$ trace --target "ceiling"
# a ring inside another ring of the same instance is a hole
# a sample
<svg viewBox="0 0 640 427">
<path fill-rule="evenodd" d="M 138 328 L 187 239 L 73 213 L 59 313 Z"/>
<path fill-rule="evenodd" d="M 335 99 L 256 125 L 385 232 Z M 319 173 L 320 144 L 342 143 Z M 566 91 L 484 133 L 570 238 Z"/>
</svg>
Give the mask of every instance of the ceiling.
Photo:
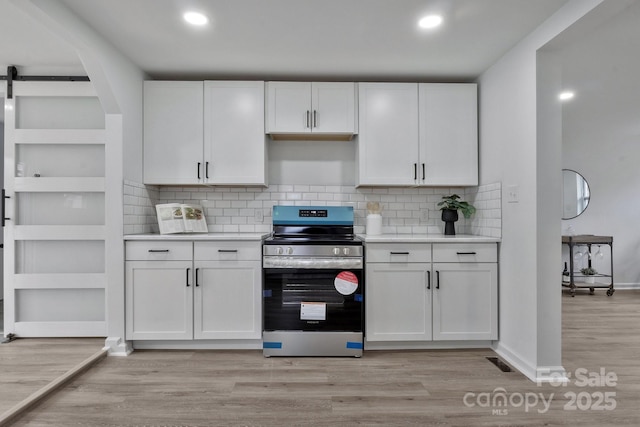
<svg viewBox="0 0 640 427">
<path fill-rule="evenodd" d="M 57 0 L 63 3 L 153 78 L 183 79 L 187 78 L 334 79 L 381 80 L 472 80 L 484 71 L 514 45 L 562 6 L 566 0 L 198 0 Z M 17 0 L 0 0 L 0 70 L 15 64 L 21 74 L 84 74 L 82 65 L 71 47 L 50 33 L 13 4 Z M 188 8 L 204 12 L 212 22 L 205 28 L 187 27 L 180 16 Z M 419 30 L 417 20 L 427 13 L 442 13 L 444 24 L 436 30 Z"/>
</svg>

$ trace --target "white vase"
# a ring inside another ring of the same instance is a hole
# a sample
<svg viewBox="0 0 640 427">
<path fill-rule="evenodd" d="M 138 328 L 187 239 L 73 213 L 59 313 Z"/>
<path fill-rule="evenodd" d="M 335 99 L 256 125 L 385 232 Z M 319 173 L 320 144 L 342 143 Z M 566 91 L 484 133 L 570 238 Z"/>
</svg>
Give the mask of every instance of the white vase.
<svg viewBox="0 0 640 427">
<path fill-rule="evenodd" d="M 382 234 L 382 218 L 380 214 L 368 214 L 366 220 L 366 235 L 378 235 Z"/>
<path fill-rule="evenodd" d="M 595 276 L 591 275 L 587 275 L 589 276 L 585 276 L 585 283 L 587 283 L 591 284 L 595 283 Z"/>
</svg>

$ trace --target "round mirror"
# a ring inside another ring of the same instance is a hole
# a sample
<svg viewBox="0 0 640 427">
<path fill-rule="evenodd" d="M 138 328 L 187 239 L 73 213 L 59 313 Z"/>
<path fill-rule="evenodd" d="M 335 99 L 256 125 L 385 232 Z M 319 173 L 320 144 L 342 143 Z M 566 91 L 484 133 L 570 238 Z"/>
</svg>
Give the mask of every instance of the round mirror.
<svg viewBox="0 0 640 427">
<path fill-rule="evenodd" d="M 574 218 L 582 214 L 589 204 L 590 198 L 590 191 L 589 186 L 586 180 L 582 175 L 575 171 L 567 169 L 563 169 L 563 210 L 562 219 L 565 220 Z"/>
</svg>

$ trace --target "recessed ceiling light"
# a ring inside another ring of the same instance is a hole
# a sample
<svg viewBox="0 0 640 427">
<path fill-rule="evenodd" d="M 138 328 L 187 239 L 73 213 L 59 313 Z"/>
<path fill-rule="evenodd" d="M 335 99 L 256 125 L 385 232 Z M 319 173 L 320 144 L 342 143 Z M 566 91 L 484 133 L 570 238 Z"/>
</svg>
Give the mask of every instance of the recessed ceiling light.
<svg viewBox="0 0 640 427">
<path fill-rule="evenodd" d="M 559 100 L 563 101 L 567 101 L 573 98 L 574 98 L 575 94 L 573 91 L 563 91 L 565 92 L 561 92 L 558 96 Z"/>
<path fill-rule="evenodd" d="M 443 19 L 442 16 L 438 15 L 427 15 L 419 20 L 418 24 L 421 28 L 425 29 L 429 29 L 438 27 L 442 23 Z"/>
<path fill-rule="evenodd" d="M 210 20 L 204 14 L 197 12 L 190 11 L 192 12 L 188 12 L 184 13 L 183 17 L 185 21 L 192 25 L 198 26 L 202 26 L 207 24 Z"/>
</svg>

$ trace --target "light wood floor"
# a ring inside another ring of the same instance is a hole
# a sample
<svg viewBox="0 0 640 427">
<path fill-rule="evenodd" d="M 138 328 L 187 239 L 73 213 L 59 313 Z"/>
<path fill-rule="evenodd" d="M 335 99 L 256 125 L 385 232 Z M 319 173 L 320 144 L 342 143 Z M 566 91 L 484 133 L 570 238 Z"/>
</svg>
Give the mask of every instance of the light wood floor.
<svg viewBox="0 0 640 427">
<path fill-rule="evenodd" d="M 588 385 L 576 377 L 566 386 L 536 385 L 517 372 L 504 373 L 484 358 L 495 354 L 486 350 L 367 352 L 361 359 L 335 358 L 265 358 L 257 351 L 137 351 L 127 358 L 109 357 L 17 421 L 16 426 L 340 426 L 356 425 L 387 426 L 603 426 L 640 425 L 640 291 L 618 291 L 611 298 L 599 291 L 593 296 L 578 292 L 575 298 L 563 295 L 563 366 L 575 377 L 583 369 L 588 373 L 611 372 L 617 375 L 617 386 Z M 505 406 L 479 404 L 498 395 L 502 390 L 510 400 Z M 552 403 L 546 412 L 541 397 Z M 525 408 L 521 399 L 528 399 L 532 406 Z M 598 409 L 614 406 L 614 410 Z"/>
<path fill-rule="evenodd" d="M 104 338 L 82 339 L 64 338 L 66 339 L 21 339 L 5 344 L 0 344 L 0 415 L 30 395 L 65 373 L 83 361 L 104 346 Z"/>
</svg>

